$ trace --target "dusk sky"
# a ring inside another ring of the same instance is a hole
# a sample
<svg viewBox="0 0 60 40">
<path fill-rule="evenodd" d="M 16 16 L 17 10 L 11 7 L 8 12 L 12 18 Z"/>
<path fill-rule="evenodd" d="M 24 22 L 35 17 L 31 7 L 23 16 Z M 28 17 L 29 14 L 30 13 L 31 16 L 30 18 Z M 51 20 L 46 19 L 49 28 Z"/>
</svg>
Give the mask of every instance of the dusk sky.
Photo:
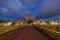
<svg viewBox="0 0 60 40">
<path fill-rule="evenodd" d="M 27 15 L 30 16 L 36 16 L 36 19 L 48 19 L 53 20 L 58 19 L 56 20 L 60 19 L 60 0 L 0 0 L 0 19 L 8 21 L 12 21 L 16 20 L 14 21 L 19 20 L 24 20 L 23 17 Z"/>
</svg>

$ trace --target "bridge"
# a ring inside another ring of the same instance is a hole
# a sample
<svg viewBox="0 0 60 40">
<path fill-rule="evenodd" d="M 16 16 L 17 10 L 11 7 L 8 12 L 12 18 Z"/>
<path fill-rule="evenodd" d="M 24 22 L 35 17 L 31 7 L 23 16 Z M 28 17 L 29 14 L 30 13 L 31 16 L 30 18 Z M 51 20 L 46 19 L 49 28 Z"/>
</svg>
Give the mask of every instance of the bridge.
<svg viewBox="0 0 60 40">
<path fill-rule="evenodd" d="M 31 24 L 29 23 L 29 24 L 26 24 L 26 22 L 24 24 L 22 23 L 21 24 L 19 22 L 16 23 L 15 21 L 15 25 L 12 25 L 12 24 L 6 26 L 0 26 L 0 40 L 60 40 L 60 31 L 56 31 L 56 30 L 52 29 L 54 27 L 50 25 L 50 26 L 49 25 L 38 25 L 36 24 L 35 26 L 33 23 L 32 25 L 28 25 Z M 59 27 L 58 25 L 57 27 Z M 51 26 L 52 28 L 50 28 Z M 6 24 L 7 24 L 7 23 Z M 22 24 L 22 25 L 21 24 Z M 26 25 L 25 25 L 26 24 Z"/>
</svg>

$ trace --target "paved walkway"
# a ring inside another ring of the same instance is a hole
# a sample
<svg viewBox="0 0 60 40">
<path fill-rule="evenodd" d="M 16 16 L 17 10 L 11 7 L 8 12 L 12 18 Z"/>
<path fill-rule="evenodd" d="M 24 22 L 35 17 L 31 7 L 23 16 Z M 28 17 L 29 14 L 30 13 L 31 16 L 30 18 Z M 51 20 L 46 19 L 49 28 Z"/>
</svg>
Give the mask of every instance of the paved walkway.
<svg viewBox="0 0 60 40">
<path fill-rule="evenodd" d="M 15 30 L 14 32 L 10 33 L 9 37 L 6 33 L 7 36 L 4 38 L 0 40 L 53 40 L 49 38 L 47 34 L 46 36 L 43 32 L 40 31 L 40 33 L 36 28 L 32 27 L 23 27 L 25 28 Z"/>
</svg>

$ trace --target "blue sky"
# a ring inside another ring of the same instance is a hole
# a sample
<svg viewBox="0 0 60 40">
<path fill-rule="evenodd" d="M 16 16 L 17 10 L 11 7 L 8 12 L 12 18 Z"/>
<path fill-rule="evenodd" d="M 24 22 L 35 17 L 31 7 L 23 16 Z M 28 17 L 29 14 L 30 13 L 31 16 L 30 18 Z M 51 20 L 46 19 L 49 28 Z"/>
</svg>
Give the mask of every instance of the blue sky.
<svg viewBox="0 0 60 40">
<path fill-rule="evenodd" d="M 12 18 L 13 22 L 15 18 L 16 20 L 20 18 L 20 19 L 23 19 L 24 16 L 28 15 L 31 16 L 32 15 L 32 16 L 36 16 L 36 19 L 51 19 L 52 20 L 52 17 L 54 19 L 54 18 L 56 19 L 59 18 L 60 19 L 60 0 L 0 0 L 0 15 L 2 18 L 1 19 L 6 20 L 9 19 L 10 20 Z M 57 16 L 58 16 L 58 17 Z M 7 17 L 7 18 L 6 17 Z M 55 17 L 56 17 L 56 18 Z M 5 18 L 5 19 L 4 19 Z M 9 18 L 10 18 L 10 19 Z"/>
</svg>

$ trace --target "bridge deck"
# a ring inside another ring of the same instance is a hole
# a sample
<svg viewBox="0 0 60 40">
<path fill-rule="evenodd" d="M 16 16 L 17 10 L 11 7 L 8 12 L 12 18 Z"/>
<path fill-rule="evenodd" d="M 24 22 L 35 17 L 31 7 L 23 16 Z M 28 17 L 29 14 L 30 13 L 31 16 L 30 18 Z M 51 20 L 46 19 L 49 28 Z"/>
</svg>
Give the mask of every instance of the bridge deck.
<svg viewBox="0 0 60 40">
<path fill-rule="evenodd" d="M 9 36 L 7 32 L 5 35 L 5 37 L 3 36 L 5 38 L 0 39 L 1 40 L 52 40 L 49 36 L 44 34 L 42 31 L 38 31 L 36 28 L 32 27 L 23 27 L 25 28 L 20 29 L 22 28 L 12 31 L 13 32 L 9 32 Z"/>
</svg>

